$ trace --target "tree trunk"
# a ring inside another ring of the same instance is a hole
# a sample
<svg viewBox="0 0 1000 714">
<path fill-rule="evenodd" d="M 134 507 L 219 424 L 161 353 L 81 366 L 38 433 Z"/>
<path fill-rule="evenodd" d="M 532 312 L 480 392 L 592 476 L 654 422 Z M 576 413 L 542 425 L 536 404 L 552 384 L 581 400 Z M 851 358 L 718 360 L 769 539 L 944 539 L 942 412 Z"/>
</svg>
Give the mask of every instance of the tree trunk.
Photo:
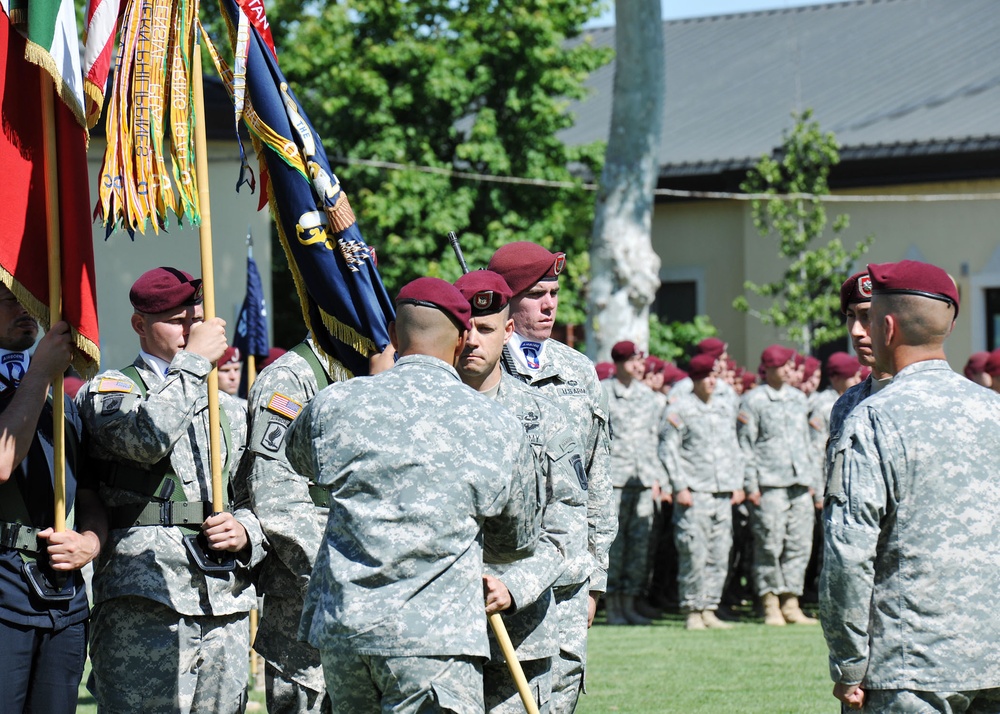
<svg viewBox="0 0 1000 714">
<path fill-rule="evenodd" d="M 632 340 L 645 349 L 649 346 L 648 311 L 659 284 L 659 258 L 651 247 L 653 192 L 657 183 L 662 120 L 664 108 L 665 76 L 663 33 L 660 0 L 616 0 L 616 58 L 611 125 L 605 163 L 597 196 L 590 254 L 592 275 L 588 299 L 587 352 L 592 359 L 608 359 L 611 346 L 620 340 Z"/>
</svg>

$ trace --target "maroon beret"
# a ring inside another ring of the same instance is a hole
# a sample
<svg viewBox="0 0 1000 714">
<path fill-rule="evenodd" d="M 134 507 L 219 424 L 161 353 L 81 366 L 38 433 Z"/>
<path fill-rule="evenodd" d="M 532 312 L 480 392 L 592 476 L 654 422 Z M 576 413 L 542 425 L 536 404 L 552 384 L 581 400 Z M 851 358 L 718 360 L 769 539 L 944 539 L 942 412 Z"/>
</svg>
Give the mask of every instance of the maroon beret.
<svg viewBox="0 0 1000 714">
<path fill-rule="evenodd" d="M 461 331 L 470 330 L 471 306 L 458 288 L 442 279 L 430 277 L 420 277 L 403 286 L 397 295 L 395 302 L 397 306 L 407 304 L 429 307 L 437 309 L 449 316 Z"/>
<path fill-rule="evenodd" d="M 481 316 L 495 314 L 501 311 L 508 303 L 513 294 L 504 279 L 498 273 L 488 270 L 476 270 L 460 277 L 454 284 L 470 304 L 473 316 Z"/>
<path fill-rule="evenodd" d="M 751 372 L 744 372 L 741 378 L 743 386 L 744 391 L 748 391 L 754 387 L 757 383 L 757 376 Z"/>
<path fill-rule="evenodd" d="M 850 378 L 859 372 L 861 368 L 860 362 L 854 357 L 845 352 L 833 352 L 827 359 L 826 364 L 826 371 L 828 377 Z"/>
<path fill-rule="evenodd" d="M 982 351 L 973 353 L 969 358 L 964 368 L 964 373 L 967 378 L 972 379 L 977 375 L 984 373 L 986 363 L 990 356 L 990 352 Z"/>
<path fill-rule="evenodd" d="M 697 354 L 709 354 L 718 359 L 727 349 L 727 344 L 718 338 L 712 337 L 701 340 L 696 347 Z"/>
<path fill-rule="evenodd" d="M 501 275 L 507 283 L 514 295 L 520 294 L 542 280 L 555 280 L 565 267 L 565 254 L 560 252 L 553 253 L 541 246 L 531 242 L 521 241 L 507 244 L 498 248 L 489 261 L 488 269 Z"/>
<path fill-rule="evenodd" d="M 238 363 L 241 361 L 241 355 L 239 349 L 234 346 L 229 346 L 217 363 L 218 366 L 222 366 L 231 363 L 229 362 Z"/>
<path fill-rule="evenodd" d="M 846 315 L 848 307 L 852 304 L 866 302 L 870 302 L 872 295 L 872 283 L 867 270 L 855 273 L 842 284 L 840 294 L 841 312 Z"/>
<path fill-rule="evenodd" d="M 771 367 L 771 368 L 783 366 L 797 355 L 796 350 L 777 344 L 768 347 L 762 352 L 761 359 L 761 364 L 765 367 Z"/>
<path fill-rule="evenodd" d="M 619 341 L 611 348 L 611 357 L 614 362 L 623 362 L 636 355 L 641 355 L 642 353 L 632 341 Z"/>
<path fill-rule="evenodd" d="M 806 356 L 804 359 L 804 367 L 803 378 L 807 380 L 811 377 L 822 364 L 817 358 L 810 356 Z"/>
<path fill-rule="evenodd" d="M 706 353 L 693 356 L 690 361 L 688 367 L 688 374 L 692 380 L 703 380 L 712 374 L 718 357 Z"/>
<path fill-rule="evenodd" d="M 271 364 L 284 354 L 287 353 L 285 349 L 278 347 L 271 347 L 266 358 L 257 365 L 257 371 L 259 372 Z"/>
<path fill-rule="evenodd" d="M 168 267 L 159 267 L 143 273 L 132 286 L 129 295 L 131 304 L 137 311 L 148 314 L 157 314 L 172 310 L 181 306 L 194 305 L 202 302 L 203 298 L 202 280 L 193 278 L 188 272 Z"/>
<path fill-rule="evenodd" d="M 1000 375 L 1000 349 L 996 349 L 989 353 L 989 356 L 985 362 L 983 371 L 991 376 L 995 376 Z"/>
<path fill-rule="evenodd" d="M 954 305 L 956 318 L 959 310 L 959 295 L 955 283 L 946 271 L 934 265 L 910 260 L 904 260 L 896 263 L 868 264 L 868 270 L 871 277 L 873 294 L 910 294 L 946 302 Z"/>
<path fill-rule="evenodd" d="M 595 366 L 596 371 L 599 380 L 607 379 L 614 375 L 616 370 L 614 363 L 610 362 L 598 362 Z"/>
<path fill-rule="evenodd" d="M 688 377 L 688 373 L 675 365 L 668 364 L 664 369 L 664 385 L 671 386 Z"/>
<path fill-rule="evenodd" d="M 645 361 L 645 371 L 647 374 L 652 373 L 661 373 L 667 364 L 665 361 L 654 355 L 648 355 Z"/>
</svg>

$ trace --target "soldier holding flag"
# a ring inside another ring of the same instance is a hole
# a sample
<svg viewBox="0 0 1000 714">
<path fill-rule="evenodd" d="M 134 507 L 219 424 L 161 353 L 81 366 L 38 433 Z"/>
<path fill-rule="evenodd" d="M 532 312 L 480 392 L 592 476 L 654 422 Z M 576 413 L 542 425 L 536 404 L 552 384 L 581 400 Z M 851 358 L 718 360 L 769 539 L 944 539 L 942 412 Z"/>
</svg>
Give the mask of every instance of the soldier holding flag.
<svg viewBox="0 0 1000 714">
<path fill-rule="evenodd" d="M 100 494 L 108 509 L 111 532 L 94 574 L 95 611 L 92 626 L 92 677 L 89 685 L 102 712 L 203 712 L 212 714 L 242 711 L 247 693 L 248 612 L 256 601 L 248 570 L 262 558 L 262 534 L 256 517 L 247 510 L 211 514 L 207 376 L 228 345 L 222 319 L 202 320 L 201 281 L 178 269 L 158 268 L 146 272 L 134 284 L 129 296 L 135 311 L 130 322 L 140 341 L 140 354 L 131 366 L 97 375 L 76 396 L 83 422 L 92 435 L 91 454 L 102 461 Z M 231 396 L 220 392 L 223 472 L 235 471 L 246 438 L 245 411 Z M 184 538 L 201 532 L 207 540 L 209 552 L 227 551 L 236 555 L 235 570 L 206 573 Z"/>
</svg>

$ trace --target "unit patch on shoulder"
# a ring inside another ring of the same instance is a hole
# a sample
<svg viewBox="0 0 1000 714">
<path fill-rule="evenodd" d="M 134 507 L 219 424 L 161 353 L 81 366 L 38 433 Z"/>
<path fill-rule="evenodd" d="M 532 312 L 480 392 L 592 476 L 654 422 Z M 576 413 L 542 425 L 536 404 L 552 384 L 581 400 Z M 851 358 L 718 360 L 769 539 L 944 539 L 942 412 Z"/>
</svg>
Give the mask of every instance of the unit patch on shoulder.
<svg viewBox="0 0 1000 714">
<path fill-rule="evenodd" d="M 288 429 L 289 423 L 278 420 L 272 420 L 269 423 L 261 440 L 261 445 L 266 449 L 272 452 L 278 452 L 281 446 Z"/>
<path fill-rule="evenodd" d="M 283 416 L 291 420 L 295 419 L 302 409 L 302 405 L 286 396 L 275 391 L 268 402 L 266 409 Z"/>
<path fill-rule="evenodd" d="M 105 377 L 98 382 L 97 392 L 102 393 L 114 392 L 131 393 L 134 387 L 133 383 L 125 379 L 121 379 L 112 377 Z"/>
<path fill-rule="evenodd" d="M 125 395 L 121 393 L 113 393 L 101 398 L 101 416 L 109 416 L 116 413 L 120 410 Z"/>
<path fill-rule="evenodd" d="M 748 414 L 744 411 L 740 411 L 737 417 L 738 421 L 744 424 L 750 424 L 750 418 Z"/>
<path fill-rule="evenodd" d="M 679 416 L 675 413 L 670 413 L 667 417 L 670 424 L 676 429 L 681 429 L 683 425 Z"/>
</svg>

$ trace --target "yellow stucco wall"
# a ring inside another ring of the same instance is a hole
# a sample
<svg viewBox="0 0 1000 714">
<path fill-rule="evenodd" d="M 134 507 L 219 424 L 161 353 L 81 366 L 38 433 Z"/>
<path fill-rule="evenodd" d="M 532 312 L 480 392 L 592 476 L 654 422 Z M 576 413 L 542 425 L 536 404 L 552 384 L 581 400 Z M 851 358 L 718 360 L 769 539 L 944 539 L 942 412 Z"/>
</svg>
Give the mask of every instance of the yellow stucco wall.
<svg viewBox="0 0 1000 714">
<path fill-rule="evenodd" d="M 180 228 L 172 215 L 168 230 L 157 235 L 150 229 L 145 235 L 137 232 L 133 242 L 125 231 L 114 232 L 106 241 L 104 227 L 94 224 L 94 241 L 102 358 L 102 369 L 122 366 L 131 362 L 137 353 L 138 340 L 129 323 L 132 308 L 128 300 L 128 291 L 135 279 L 148 269 L 162 265 L 183 269 L 195 275 L 202 275 L 198 228 L 186 225 Z M 246 275 L 246 238 L 248 226 L 252 227 L 254 239 L 254 256 L 260 270 L 266 298 L 271 305 L 269 217 L 267 209 L 257 213 L 258 196 L 244 186 L 239 194 L 234 191 L 239 167 L 239 153 L 234 143 L 209 144 L 210 199 L 213 234 L 213 254 L 217 315 L 225 319 L 231 341 L 238 311 L 244 298 Z M 103 139 L 93 139 L 88 154 L 91 202 L 97 203 L 97 183 L 105 146 Z M 257 162 L 251 157 L 255 171 Z"/>
<path fill-rule="evenodd" d="M 945 346 L 951 365 L 960 370 L 971 352 L 991 347 L 986 344 L 984 297 L 986 287 L 1000 287 L 1000 200 L 979 201 L 848 203 L 828 204 L 828 217 L 847 212 L 851 225 L 844 235 L 848 243 L 872 234 L 876 237 L 865 262 L 888 262 L 910 258 L 937 264 L 952 273 L 961 290 L 962 308 L 953 334 Z M 774 341 L 790 342 L 772 328 L 763 327 L 755 318 L 735 312 L 730 305 L 746 279 L 762 282 L 779 277 L 784 266 L 777 261 L 776 238 L 760 238 L 753 227 L 748 203 L 726 200 L 657 204 L 653 224 L 653 245 L 663 262 L 662 279 L 669 279 L 672 274 L 702 275 L 704 300 L 699 304 L 729 343 L 734 358 L 755 368 L 761 350 Z M 926 184 L 844 191 L 850 195 L 1000 193 L 1000 180 L 986 180 L 944 184 Z"/>
</svg>

